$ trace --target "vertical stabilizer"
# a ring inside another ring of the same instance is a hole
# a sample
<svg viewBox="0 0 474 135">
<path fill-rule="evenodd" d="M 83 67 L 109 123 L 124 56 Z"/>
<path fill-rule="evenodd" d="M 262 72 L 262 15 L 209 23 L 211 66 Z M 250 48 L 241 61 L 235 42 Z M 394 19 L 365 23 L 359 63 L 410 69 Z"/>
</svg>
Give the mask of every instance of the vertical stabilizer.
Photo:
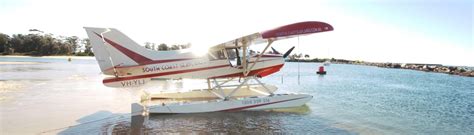
<svg viewBox="0 0 474 135">
<path fill-rule="evenodd" d="M 113 75 L 113 66 L 124 66 L 137 65 L 144 64 L 153 60 L 145 56 L 146 54 L 150 54 L 149 50 L 141 46 L 121 32 L 116 29 L 110 28 L 100 28 L 84 27 L 87 33 L 91 43 L 95 57 L 98 62 L 102 72 L 109 75 Z"/>
</svg>

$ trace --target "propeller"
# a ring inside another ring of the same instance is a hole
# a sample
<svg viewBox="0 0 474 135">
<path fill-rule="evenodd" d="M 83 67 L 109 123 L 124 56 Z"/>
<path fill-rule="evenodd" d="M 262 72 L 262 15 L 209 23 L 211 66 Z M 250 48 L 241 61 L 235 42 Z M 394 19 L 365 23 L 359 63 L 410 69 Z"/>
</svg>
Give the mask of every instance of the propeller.
<svg viewBox="0 0 474 135">
<path fill-rule="evenodd" d="M 291 48 L 286 52 L 285 53 L 283 56 L 283 58 L 285 58 L 290 55 L 290 54 L 293 50 L 295 47 L 294 45 L 292 48 Z"/>
<path fill-rule="evenodd" d="M 292 48 L 291 48 L 286 52 L 285 53 L 283 56 L 283 58 L 286 58 L 292 51 L 295 47 L 294 45 Z M 281 53 L 277 51 L 277 50 L 272 47 L 271 46 L 272 51 L 276 54 L 281 54 Z"/>
</svg>

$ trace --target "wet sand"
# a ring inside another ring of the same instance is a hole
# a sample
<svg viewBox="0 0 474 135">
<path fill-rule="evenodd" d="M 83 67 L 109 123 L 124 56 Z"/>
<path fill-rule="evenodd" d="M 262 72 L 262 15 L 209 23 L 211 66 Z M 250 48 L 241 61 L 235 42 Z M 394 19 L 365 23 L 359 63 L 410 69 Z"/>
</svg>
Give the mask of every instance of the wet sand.
<svg viewBox="0 0 474 135">
<path fill-rule="evenodd" d="M 66 127 L 93 120 L 106 117 L 109 115 L 95 115 L 82 119 L 83 117 L 103 111 L 112 112 L 109 114 L 125 113 L 130 112 L 130 104 L 134 98 L 134 91 L 120 90 L 116 90 L 105 87 L 101 83 L 102 77 L 95 62 L 92 57 L 79 57 L 76 61 L 74 56 L 70 63 L 65 59 L 69 57 L 54 57 L 42 58 L 23 56 L 5 56 L 9 58 L 3 60 L 0 65 L 0 134 L 38 134 L 48 130 Z M 66 129 L 54 130 L 44 134 L 56 134 Z M 80 134 L 82 130 L 74 130 Z M 87 134 L 95 133 L 94 131 Z"/>
<path fill-rule="evenodd" d="M 43 63 L 41 62 L 0 62 L 0 65 L 21 65 L 19 64 L 24 65 L 39 64 Z"/>
<path fill-rule="evenodd" d="M 14 55 L 0 55 L 0 57 L 6 57 L 21 58 L 26 58 L 30 57 L 33 58 L 54 58 L 65 59 L 69 58 L 76 59 L 94 59 L 94 57 L 92 56 L 30 56 Z"/>
</svg>

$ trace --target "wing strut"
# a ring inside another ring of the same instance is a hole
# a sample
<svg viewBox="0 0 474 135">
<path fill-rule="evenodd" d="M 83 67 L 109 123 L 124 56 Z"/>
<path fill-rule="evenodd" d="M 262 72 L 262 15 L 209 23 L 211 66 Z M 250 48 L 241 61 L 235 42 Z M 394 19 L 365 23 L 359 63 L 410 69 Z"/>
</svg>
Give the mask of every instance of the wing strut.
<svg viewBox="0 0 474 135">
<path fill-rule="evenodd" d="M 270 39 L 268 39 L 268 43 L 266 47 L 264 49 L 259 55 L 255 61 L 250 67 L 250 68 L 244 71 L 244 76 L 247 76 L 252 69 L 261 57 L 271 45 L 272 44 L 274 40 Z"/>
<path fill-rule="evenodd" d="M 248 69 L 247 62 L 247 45 L 248 47 L 247 43 L 248 43 L 246 39 L 247 38 L 243 38 L 241 42 L 242 42 L 242 54 L 243 52 L 242 61 L 243 59 L 242 64 L 242 66 L 244 70 L 243 72 L 245 77 L 246 75 L 247 77 L 247 70 L 248 72 L 247 67 Z"/>
</svg>

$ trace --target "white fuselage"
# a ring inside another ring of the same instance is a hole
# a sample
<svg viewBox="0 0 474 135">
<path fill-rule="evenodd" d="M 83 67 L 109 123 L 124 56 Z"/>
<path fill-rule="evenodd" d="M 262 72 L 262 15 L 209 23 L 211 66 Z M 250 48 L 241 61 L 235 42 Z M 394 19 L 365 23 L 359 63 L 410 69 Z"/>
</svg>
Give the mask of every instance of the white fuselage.
<svg viewBox="0 0 474 135">
<path fill-rule="evenodd" d="M 242 66 L 232 65 L 228 59 L 222 59 L 210 60 L 206 57 L 202 57 L 198 58 L 186 59 L 181 60 L 152 64 L 133 66 L 126 66 L 116 67 L 115 70 L 120 77 L 108 77 L 103 80 L 104 84 L 111 86 L 125 86 L 142 85 L 142 83 L 146 83 L 147 79 L 145 78 L 170 78 L 174 79 L 185 78 L 198 79 L 221 78 L 238 77 L 243 76 L 243 70 Z M 284 60 L 281 56 L 275 55 L 268 55 L 266 56 L 262 56 L 251 70 L 248 75 L 256 75 L 265 76 L 278 71 L 284 65 Z M 248 58 L 248 67 L 251 67 L 257 58 L 257 57 Z M 114 69 L 109 69 L 105 74 L 113 74 Z"/>
</svg>

